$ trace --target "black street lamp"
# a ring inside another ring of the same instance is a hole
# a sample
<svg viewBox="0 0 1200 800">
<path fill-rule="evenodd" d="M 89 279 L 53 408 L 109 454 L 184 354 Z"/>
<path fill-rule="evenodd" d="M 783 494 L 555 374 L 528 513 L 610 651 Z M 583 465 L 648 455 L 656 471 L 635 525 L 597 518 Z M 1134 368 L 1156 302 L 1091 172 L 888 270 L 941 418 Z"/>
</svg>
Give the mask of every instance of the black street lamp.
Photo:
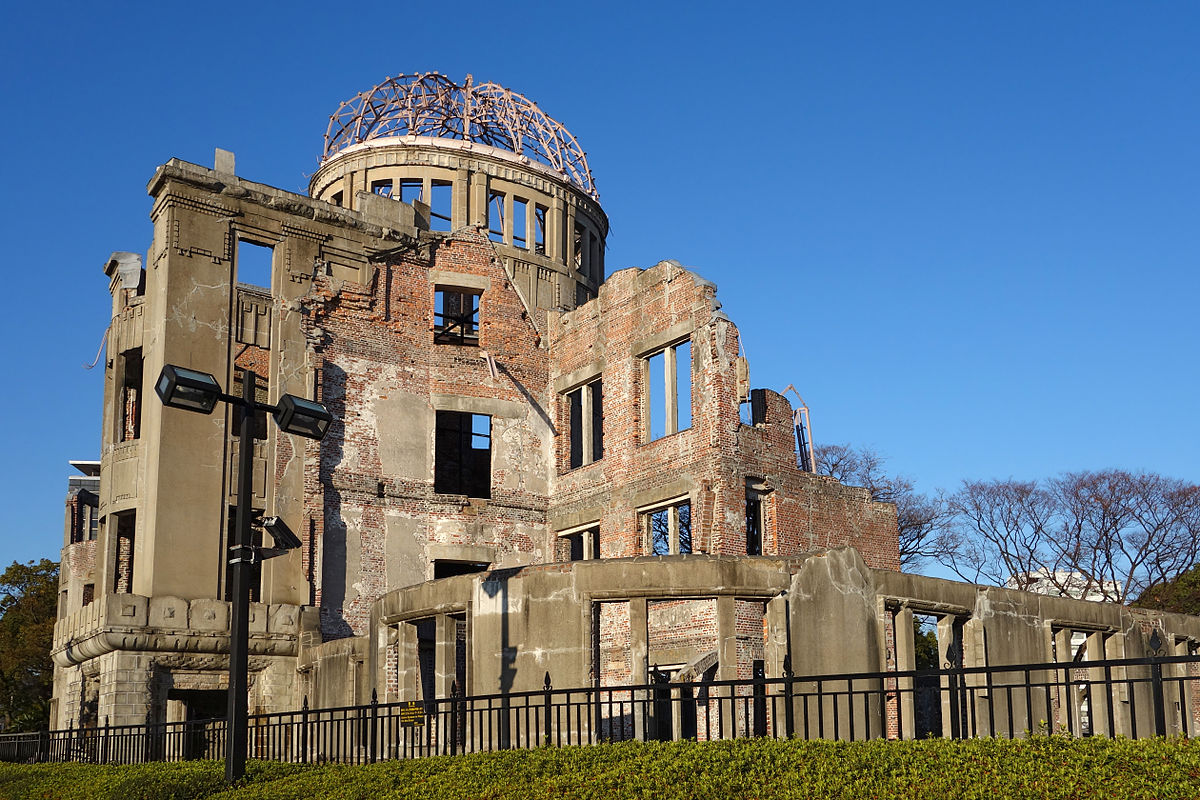
<svg viewBox="0 0 1200 800">
<path fill-rule="evenodd" d="M 230 547 L 229 572 L 232 599 L 230 641 L 230 669 L 227 714 L 226 750 L 226 779 L 231 785 L 244 775 L 248 730 L 248 643 L 250 568 L 253 563 L 285 553 L 300 546 L 301 542 L 278 517 L 267 518 L 257 523 L 274 538 L 275 548 L 253 547 L 250 534 L 253 522 L 251 510 L 253 435 L 253 423 L 256 411 L 270 411 L 281 431 L 317 440 L 324 438 L 333 416 L 319 403 L 285 394 L 275 406 L 255 402 L 255 373 L 242 370 L 242 397 L 224 394 L 213 375 L 168 364 L 164 367 L 154 388 L 165 406 L 210 415 L 218 400 L 242 408 L 238 447 L 237 513 L 234 540 Z"/>
</svg>

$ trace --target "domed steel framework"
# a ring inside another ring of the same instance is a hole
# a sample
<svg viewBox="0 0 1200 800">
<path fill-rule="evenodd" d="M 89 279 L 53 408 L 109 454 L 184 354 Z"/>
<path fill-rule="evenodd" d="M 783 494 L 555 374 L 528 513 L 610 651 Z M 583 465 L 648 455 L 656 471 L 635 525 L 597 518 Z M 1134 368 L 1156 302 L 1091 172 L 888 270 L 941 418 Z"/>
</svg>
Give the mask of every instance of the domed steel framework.
<svg viewBox="0 0 1200 800">
<path fill-rule="evenodd" d="M 466 140 L 496 147 L 536 160 L 561 173 L 573 184 L 595 198 L 597 194 L 585 153 L 568 130 L 524 96 L 493 83 L 473 84 L 470 74 L 462 87 L 437 72 L 393 77 L 343 103 L 331 118 L 326 135 L 322 161 L 326 161 L 347 147 L 371 140 L 409 135 Z"/>
</svg>

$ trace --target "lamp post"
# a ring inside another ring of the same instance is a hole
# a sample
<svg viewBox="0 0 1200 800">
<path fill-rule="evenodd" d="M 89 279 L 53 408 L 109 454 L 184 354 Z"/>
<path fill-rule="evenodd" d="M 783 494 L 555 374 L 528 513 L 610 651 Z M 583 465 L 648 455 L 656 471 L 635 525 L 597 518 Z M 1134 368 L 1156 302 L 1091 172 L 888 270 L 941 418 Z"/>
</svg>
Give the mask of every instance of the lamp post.
<svg viewBox="0 0 1200 800">
<path fill-rule="evenodd" d="M 270 411 L 281 431 L 317 440 L 324 438 L 333 417 L 321 404 L 285 394 L 275 406 L 255 401 L 256 375 L 248 370 L 242 370 L 242 397 L 224 394 L 213 375 L 168 364 L 164 366 L 155 388 L 164 406 L 210 415 L 218 400 L 242 409 L 238 447 L 237 509 L 234 539 L 229 549 L 229 576 L 232 600 L 229 655 L 230 659 L 226 741 L 226 779 L 231 785 L 244 775 L 247 746 L 248 643 L 250 568 L 254 562 L 280 555 L 301 545 L 299 540 L 276 516 L 262 522 L 275 541 L 275 548 L 254 547 L 251 542 L 252 513 L 250 508 L 252 487 L 253 423 L 257 411 Z"/>
</svg>

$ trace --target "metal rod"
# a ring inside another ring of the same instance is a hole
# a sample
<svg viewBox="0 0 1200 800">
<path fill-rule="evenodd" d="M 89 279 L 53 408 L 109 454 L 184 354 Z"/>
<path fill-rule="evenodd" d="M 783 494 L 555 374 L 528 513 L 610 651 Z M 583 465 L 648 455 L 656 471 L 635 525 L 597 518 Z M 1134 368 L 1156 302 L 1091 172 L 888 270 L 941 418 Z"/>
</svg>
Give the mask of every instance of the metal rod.
<svg viewBox="0 0 1200 800">
<path fill-rule="evenodd" d="M 244 776 L 247 745 L 248 642 L 250 565 L 247 554 L 251 541 L 251 506 L 255 373 L 243 369 L 242 378 L 244 408 L 239 432 L 237 502 L 235 541 L 229 551 L 229 572 L 232 582 L 232 601 L 229 655 L 230 667 L 227 714 L 226 759 L 226 782 L 232 785 Z"/>
</svg>

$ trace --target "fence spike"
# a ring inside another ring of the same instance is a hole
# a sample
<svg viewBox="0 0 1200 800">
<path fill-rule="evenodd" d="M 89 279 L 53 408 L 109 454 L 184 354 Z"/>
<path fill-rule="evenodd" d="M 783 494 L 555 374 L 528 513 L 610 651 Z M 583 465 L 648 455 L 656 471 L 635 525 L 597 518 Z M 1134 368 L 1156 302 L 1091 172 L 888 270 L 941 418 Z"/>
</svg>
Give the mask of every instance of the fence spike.
<svg viewBox="0 0 1200 800">
<path fill-rule="evenodd" d="M 550 675 L 546 670 L 544 680 L 544 691 L 551 691 L 552 687 Z"/>
<path fill-rule="evenodd" d="M 374 687 L 372 690 L 371 703 L 373 705 L 378 705 L 378 700 L 377 691 Z"/>
<path fill-rule="evenodd" d="M 306 694 L 303 698 L 302 706 L 302 710 L 307 711 L 309 708 L 309 700 Z"/>
</svg>

